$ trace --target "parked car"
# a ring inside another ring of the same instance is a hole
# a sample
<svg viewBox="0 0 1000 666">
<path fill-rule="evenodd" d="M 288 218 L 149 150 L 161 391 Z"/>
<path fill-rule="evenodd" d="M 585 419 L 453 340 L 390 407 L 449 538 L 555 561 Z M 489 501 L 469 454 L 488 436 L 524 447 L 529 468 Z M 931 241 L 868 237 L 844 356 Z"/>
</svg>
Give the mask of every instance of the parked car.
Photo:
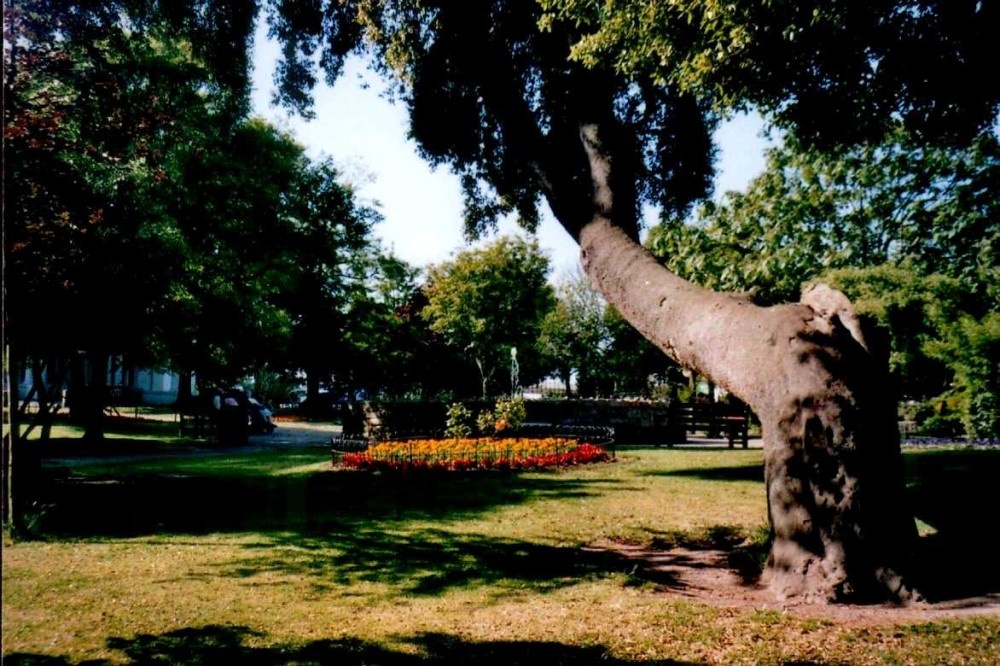
<svg viewBox="0 0 1000 666">
<path fill-rule="evenodd" d="M 273 419 L 273 412 L 268 405 L 264 404 L 253 398 L 249 398 L 249 410 L 248 425 L 250 433 L 255 434 L 269 434 L 275 430 L 276 426 Z"/>
</svg>

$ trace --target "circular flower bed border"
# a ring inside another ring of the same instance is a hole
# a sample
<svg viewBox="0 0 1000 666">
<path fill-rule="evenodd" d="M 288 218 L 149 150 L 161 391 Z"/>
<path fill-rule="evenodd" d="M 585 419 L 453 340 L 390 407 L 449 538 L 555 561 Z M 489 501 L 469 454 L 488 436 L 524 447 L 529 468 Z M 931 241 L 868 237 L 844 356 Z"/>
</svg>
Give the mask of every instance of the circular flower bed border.
<svg viewBox="0 0 1000 666">
<path fill-rule="evenodd" d="M 341 463 L 347 468 L 381 471 L 436 470 L 525 470 L 577 465 L 611 461 L 611 457 L 602 447 L 568 438 L 546 437 L 542 438 L 470 438 L 424 439 L 382 442 L 372 446 L 362 452 L 344 454 Z"/>
</svg>

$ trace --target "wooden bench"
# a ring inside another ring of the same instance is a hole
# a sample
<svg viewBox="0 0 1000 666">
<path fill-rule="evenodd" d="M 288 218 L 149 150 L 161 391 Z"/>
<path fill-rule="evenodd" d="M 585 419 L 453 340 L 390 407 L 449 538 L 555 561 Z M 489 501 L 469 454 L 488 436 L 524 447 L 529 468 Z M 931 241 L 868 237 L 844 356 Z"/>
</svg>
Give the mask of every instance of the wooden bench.
<svg viewBox="0 0 1000 666">
<path fill-rule="evenodd" d="M 690 403 L 673 405 L 669 417 L 671 421 L 683 427 L 686 432 L 702 432 L 709 437 L 718 437 L 721 433 L 728 440 L 729 448 L 734 448 L 736 441 L 740 441 L 743 448 L 748 448 L 748 441 L 749 419 L 745 409 L 722 403 Z"/>
</svg>

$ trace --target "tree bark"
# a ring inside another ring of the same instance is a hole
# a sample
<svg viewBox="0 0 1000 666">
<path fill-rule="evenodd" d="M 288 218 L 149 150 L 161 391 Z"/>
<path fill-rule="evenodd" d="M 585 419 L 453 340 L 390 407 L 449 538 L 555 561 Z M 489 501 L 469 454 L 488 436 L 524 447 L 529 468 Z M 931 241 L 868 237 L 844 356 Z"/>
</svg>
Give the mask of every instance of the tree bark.
<svg viewBox="0 0 1000 666">
<path fill-rule="evenodd" d="M 182 370 L 178 372 L 178 388 L 176 402 L 181 405 L 189 405 L 193 398 L 192 387 L 193 372 L 189 370 Z"/>
<path fill-rule="evenodd" d="M 560 220 L 579 240 L 584 270 L 602 293 L 636 329 L 682 366 L 698 372 L 750 405 L 762 423 L 768 511 L 774 541 L 763 578 L 780 598 L 794 596 L 840 601 L 907 601 L 915 597 L 899 573 L 905 571 L 916 534 L 914 521 L 904 506 L 902 468 L 894 400 L 889 389 L 887 359 L 867 333 L 844 295 L 823 286 L 804 293 L 801 303 L 763 308 L 740 296 L 703 290 L 668 271 L 615 221 L 610 156 L 602 146 L 597 125 L 584 125 L 580 135 L 590 163 L 593 182 L 591 215 L 588 220 Z"/>
<path fill-rule="evenodd" d="M 9 343 L 4 345 L 5 377 L 4 413 L 5 419 L 3 437 L 2 475 L 3 479 L 3 518 L 5 527 L 15 536 L 23 536 L 30 533 L 29 517 L 37 498 L 41 469 L 37 447 L 22 434 L 21 414 L 18 408 L 19 396 L 18 366 Z"/>
<path fill-rule="evenodd" d="M 108 353 L 94 353 L 89 354 L 89 379 L 85 391 L 86 398 L 84 408 L 83 419 L 84 431 L 83 440 L 90 443 L 100 443 L 104 441 L 104 413 L 109 357 Z"/>
</svg>

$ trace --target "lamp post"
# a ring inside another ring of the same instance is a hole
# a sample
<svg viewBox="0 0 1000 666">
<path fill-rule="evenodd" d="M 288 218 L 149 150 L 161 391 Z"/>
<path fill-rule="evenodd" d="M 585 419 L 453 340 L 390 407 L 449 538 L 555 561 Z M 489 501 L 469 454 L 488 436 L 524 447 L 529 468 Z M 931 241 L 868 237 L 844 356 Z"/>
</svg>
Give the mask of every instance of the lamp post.
<svg viewBox="0 0 1000 666">
<path fill-rule="evenodd" d="M 510 351 L 511 359 L 511 397 L 513 398 L 517 397 L 519 382 L 519 367 L 517 359 L 517 348 L 512 346 Z"/>
</svg>

